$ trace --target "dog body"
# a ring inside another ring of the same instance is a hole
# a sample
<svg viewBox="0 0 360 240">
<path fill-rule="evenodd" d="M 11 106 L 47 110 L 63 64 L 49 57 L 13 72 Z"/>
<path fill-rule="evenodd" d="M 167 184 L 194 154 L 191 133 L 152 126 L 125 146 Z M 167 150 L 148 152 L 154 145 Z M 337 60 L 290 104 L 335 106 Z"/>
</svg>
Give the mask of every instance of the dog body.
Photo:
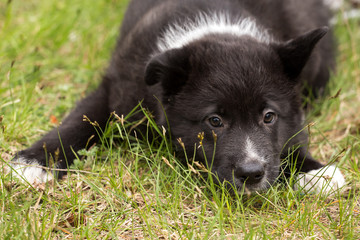
<svg viewBox="0 0 360 240">
<path fill-rule="evenodd" d="M 333 40 L 329 33 L 318 43 L 328 30 L 322 26 L 328 25 L 330 14 L 321 1 L 313 0 L 294 1 L 268 0 L 251 1 L 245 0 L 133 0 L 129 5 L 111 62 L 98 89 L 80 102 L 58 129 L 54 129 L 29 148 L 18 153 L 11 163 L 16 173 L 31 182 L 49 180 L 54 176 L 36 166 L 47 166 L 48 154 L 53 154 L 58 149 L 62 149 L 57 167 L 65 170 L 74 160 L 73 153 L 85 147 L 90 136 L 97 135 L 93 127 L 82 120 L 84 115 L 104 128 L 111 112 L 127 115 L 141 100 L 143 106 L 152 112 L 158 125 L 166 126 L 168 119 L 173 138 L 181 139 L 189 155 L 193 156 L 194 144 L 199 144 L 198 134 L 201 133 L 201 143 L 206 155 L 197 150 L 196 160 L 205 163 L 218 177 L 220 182 L 227 181 L 239 191 L 244 185 L 251 191 L 266 189 L 275 181 L 281 171 L 290 175 L 290 167 L 300 172 L 316 174 L 323 165 L 311 157 L 307 150 L 307 135 L 302 131 L 304 115 L 301 106 L 302 85 L 310 86 L 311 91 L 304 91 L 309 95 L 316 95 L 321 92 L 329 78 L 329 71 L 334 65 Z M 338 170 L 332 169 L 329 174 L 336 174 L 331 187 L 341 187 L 344 179 Z M 293 149 L 297 160 L 281 167 L 281 160 L 288 156 L 288 149 Z M 213 160 L 214 140 L 216 140 L 216 152 Z M 22 163 L 34 165 L 23 168 Z M 305 186 L 312 180 L 304 180 Z M 44 142 L 48 152 L 44 153 Z M 135 119 L 143 116 L 135 114 Z"/>
</svg>

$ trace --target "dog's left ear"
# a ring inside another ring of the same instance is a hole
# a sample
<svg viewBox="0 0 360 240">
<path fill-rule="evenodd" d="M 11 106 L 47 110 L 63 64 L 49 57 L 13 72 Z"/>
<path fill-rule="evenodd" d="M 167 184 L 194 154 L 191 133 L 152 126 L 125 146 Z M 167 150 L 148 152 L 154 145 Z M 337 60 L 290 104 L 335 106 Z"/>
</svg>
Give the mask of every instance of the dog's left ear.
<svg viewBox="0 0 360 240">
<path fill-rule="evenodd" d="M 147 85 L 153 85 L 159 83 L 163 86 L 164 94 L 169 95 L 176 94 L 186 82 L 188 78 L 189 68 L 189 55 L 187 50 L 183 48 L 180 49 L 175 49 L 169 50 L 165 52 L 155 56 L 149 61 L 146 67 L 145 74 L 145 81 Z"/>
<path fill-rule="evenodd" d="M 311 54 L 313 49 L 320 39 L 328 32 L 329 28 L 327 27 L 322 27 L 309 32 L 294 39 L 282 44 L 275 45 L 275 49 L 279 56 L 281 60 L 284 67 L 284 70 L 288 77 L 294 79 L 298 77 L 309 58 Z"/>
</svg>

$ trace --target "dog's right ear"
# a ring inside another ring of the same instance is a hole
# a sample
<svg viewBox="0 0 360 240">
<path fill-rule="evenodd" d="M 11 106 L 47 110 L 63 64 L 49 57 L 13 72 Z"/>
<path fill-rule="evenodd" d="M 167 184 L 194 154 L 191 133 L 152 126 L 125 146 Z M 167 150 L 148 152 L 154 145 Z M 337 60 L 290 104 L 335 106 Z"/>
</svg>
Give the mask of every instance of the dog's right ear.
<svg viewBox="0 0 360 240">
<path fill-rule="evenodd" d="M 145 81 L 147 85 L 153 85 L 161 82 L 165 95 L 172 95 L 177 93 L 186 82 L 188 78 L 189 70 L 190 66 L 189 61 L 189 55 L 185 48 L 175 49 L 169 50 L 165 52 L 154 56 L 148 63 L 145 70 Z"/>
<path fill-rule="evenodd" d="M 313 49 L 321 38 L 328 32 L 329 28 L 327 27 L 322 27 L 309 32 L 285 43 L 284 44 L 276 45 L 275 48 L 283 64 L 285 73 L 292 79 L 296 79 L 300 74 L 303 68 L 307 62 L 311 54 Z"/>
</svg>

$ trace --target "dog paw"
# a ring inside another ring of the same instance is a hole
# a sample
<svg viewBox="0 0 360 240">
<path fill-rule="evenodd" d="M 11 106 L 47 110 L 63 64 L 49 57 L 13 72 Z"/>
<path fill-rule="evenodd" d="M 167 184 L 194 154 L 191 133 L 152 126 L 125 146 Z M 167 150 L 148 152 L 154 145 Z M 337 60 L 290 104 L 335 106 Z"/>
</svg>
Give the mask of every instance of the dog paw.
<svg viewBox="0 0 360 240">
<path fill-rule="evenodd" d="M 18 158 L 9 163 L 9 167 L 10 173 L 14 177 L 22 181 L 23 182 L 27 182 L 33 185 L 34 184 L 39 183 L 43 183 L 54 179 L 53 175 L 49 172 L 45 170 L 45 168 L 37 163 L 36 160 L 31 160 L 21 157 Z"/>
<path fill-rule="evenodd" d="M 326 166 L 319 169 L 310 171 L 304 174 L 299 174 L 296 180 L 295 186 L 295 190 L 300 189 L 307 194 L 309 192 L 314 193 L 324 193 L 329 194 L 333 193 L 341 188 L 345 185 L 345 179 L 339 169 L 335 166 Z"/>
</svg>

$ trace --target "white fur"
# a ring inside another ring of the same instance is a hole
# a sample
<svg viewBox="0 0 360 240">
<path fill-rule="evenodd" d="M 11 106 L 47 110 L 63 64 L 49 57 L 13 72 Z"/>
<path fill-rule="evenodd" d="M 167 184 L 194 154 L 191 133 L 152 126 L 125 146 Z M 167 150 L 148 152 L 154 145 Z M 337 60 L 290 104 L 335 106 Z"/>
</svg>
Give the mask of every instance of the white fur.
<svg viewBox="0 0 360 240">
<path fill-rule="evenodd" d="M 295 189 L 301 189 L 305 192 L 324 193 L 328 194 L 333 193 L 345 185 L 345 179 L 339 169 L 335 166 L 325 166 L 325 167 L 315 170 L 309 172 L 304 174 L 300 174 L 297 179 L 295 186 Z"/>
<path fill-rule="evenodd" d="M 20 158 L 10 164 L 13 176 L 19 179 L 24 182 L 27 182 L 31 184 L 40 183 L 46 182 L 51 180 L 54 179 L 53 175 L 50 173 L 46 171 L 34 160 L 28 160 L 24 158 Z"/>
<path fill-rule="evenodd" d="M 200 39 L 209 34 L 229 34 L 241 37 L 245 35 L 249 36 L 263 43 L 269 43 L 273 40 L 266 30 L 259 27 L 254 20 L 249 17 L 241 19 L 233 20 L 225 13 L 215 13 L 211 15 L 203 13 L 200 13 L 194 21 L 189 21 L 185 23 L 177 23 L 171 26 L 170 25 L 159 40 L 157 45 L 160 52 L 163 52 L 171 49 L 180 48 L 187 45 L 192 42 Z"/>
<path fill-rule="evenodd" d="M 246 159 L 249 159 L 250 161 L 259 160 L 262 162 L 266 162 L 265 161 L 264 157 L 261 156 L 256 149 L 254 144 L 249 137 L 246 138 L 245 149 Z"/>
<path fill-rule="evenodd" d="M 334 10 L 338 10 L 339 9 L 344 5 L 344 1 L 342 0 L 323 0 L 325 5 L 327 5 L 330 9 Z"/>
</svg>

